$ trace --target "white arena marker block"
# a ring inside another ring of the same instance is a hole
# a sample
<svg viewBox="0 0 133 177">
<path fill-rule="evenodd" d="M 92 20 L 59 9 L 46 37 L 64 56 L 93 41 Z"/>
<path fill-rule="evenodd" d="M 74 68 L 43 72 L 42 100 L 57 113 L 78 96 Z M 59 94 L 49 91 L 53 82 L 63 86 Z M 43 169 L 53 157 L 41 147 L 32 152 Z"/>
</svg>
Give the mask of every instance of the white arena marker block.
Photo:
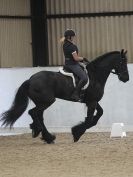
<svg viewBox="0 0 133 177">
<path fill-rule="evenodd" d="M 120 138 L 126 137 L 126 132 L 124 130 L 124 124 L 122 123 L 113 123 L 112 126 L 111 133 L 110 137 L 122 137 Z"/>
</svg>

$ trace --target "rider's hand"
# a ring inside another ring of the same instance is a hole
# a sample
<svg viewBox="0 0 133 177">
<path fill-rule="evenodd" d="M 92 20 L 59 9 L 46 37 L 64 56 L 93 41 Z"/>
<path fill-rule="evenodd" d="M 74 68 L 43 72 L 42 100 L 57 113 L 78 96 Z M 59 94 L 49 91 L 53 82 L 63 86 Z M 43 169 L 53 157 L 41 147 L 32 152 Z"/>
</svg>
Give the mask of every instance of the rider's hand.
<svg viewBox="0 0 133 177">
<path fill-rule="evenodd" d="M 83 58 L 83 62 L 85 62 L 89 63 L 89 60 L 87 58 Z"/>
</svg>

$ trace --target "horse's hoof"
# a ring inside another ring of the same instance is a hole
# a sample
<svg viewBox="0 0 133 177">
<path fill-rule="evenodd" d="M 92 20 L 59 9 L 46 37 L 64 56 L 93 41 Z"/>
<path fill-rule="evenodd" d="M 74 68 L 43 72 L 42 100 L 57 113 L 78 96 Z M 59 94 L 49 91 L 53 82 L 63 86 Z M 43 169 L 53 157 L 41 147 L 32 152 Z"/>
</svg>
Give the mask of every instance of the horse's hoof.
<svg viewBox="0 0 133 177">
<path fill-rule="evenodd" d="M 46 143 L 50 144 L 54 144 L 54 139 L 55 141 L 56 137 L 55 135 L 49 135 L 51 136 L 47 138 L 42 136 L 41 139 L 42 141 L 43 139 Z"/>
<path fill-rule="evenodd" d="M 32 129 L 32 138 L 36 138 L 38 135 L 39 137 L 39 135 L 41 131 L 40 130 Z"/>
<path fill-rule="evenodd" d="M 77 134 L 75 130 L 75 127 L 72 128 L 72 133 L 74 142 L 77 142 L 80 138 L 80 136 L 77 136 Z"/>
<path fill-rule="evenodd" d="M 49 141 L 51 142 L 47 142 L 47 144 L 55 144 L 55 142 L 53 141 Z"/>
<path fill-rule="evenodd" d="M 56 136 L 55 135 L 51 135 L 51 136 L 48 140 L 44 140 L 49 144 L 53 144 L 55 139 L 56 139 Z"/>
<path fill-rule="evenodd" d="M 38 135 L 39 137 L 39 135 L 41 131 L 41 129 L 39 129 L 36 127 L 35 127 L 33 123 L 31 124 L 30 125 L 30 129 L 32 129 L 32 138 L 36 138 Z"/>
<path fill-rule="evenodd" d="M 72 128 L 72 133 L 74 141 L 75 142 L 77 142 L 84 133 L 85 133 L 86 129 L 84 122 L 81 122 L 81 123 L 73 127 Z"/>
</svg>

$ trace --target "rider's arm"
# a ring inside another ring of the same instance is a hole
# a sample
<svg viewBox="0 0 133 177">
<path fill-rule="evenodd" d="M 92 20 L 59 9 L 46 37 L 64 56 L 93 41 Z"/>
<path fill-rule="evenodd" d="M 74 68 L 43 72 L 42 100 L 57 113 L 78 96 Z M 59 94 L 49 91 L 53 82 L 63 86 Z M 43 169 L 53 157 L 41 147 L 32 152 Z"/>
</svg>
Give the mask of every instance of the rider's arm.
<svg viewBox="0 0 133 177">
<path fill-rule="evenodd" d="M 77 52 L 75 51 L 71 54 L 73 55 L 73 59 L 76 61 L 83 61 L 83 57 L 78 56 Z"/>
</svg>

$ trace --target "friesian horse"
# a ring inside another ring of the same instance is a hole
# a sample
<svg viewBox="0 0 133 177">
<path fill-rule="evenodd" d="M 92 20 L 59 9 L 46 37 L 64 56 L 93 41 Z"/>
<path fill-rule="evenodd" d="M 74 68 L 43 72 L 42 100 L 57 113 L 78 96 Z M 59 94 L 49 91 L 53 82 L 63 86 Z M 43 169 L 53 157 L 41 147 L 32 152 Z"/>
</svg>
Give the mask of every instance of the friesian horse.
<svg viewBox="0 0 133 177">
<path fill-rule="evenodd" d="M 72 79 L 69 77 L 65 76 L 59 72 L 45 71 L 41 71 L 31 76 L 29 80 L 27 80 L 19 87 L 11 107 L 8 111 L 4 112 L 1 116 L 1 121 L 3 121 L 3 125 L 12 127 L 16 121 L 23 113 L 26 109 L 28 104 L 28 100 L 31 99 L 35 103 L 35 107 L 28 112 L 34 122 L 29 126 L 32 130 L 32 136 L 37 137 L 41 132 L 42 136 L 42 139 L 48 143 L 53 143 L 56 137 L 48 131 L 43 121 L 43 112 L 50 106 L 55 102 L 56 98 L 72 101 L 71 99 L 71 95 L 74 90 Z M 129 81 L 129 75 L 127 65 L 127 59 L 126 55 L 127 51 L 122 50 L 120 51 L 113 51 L 100 56 L 95 59 L 86 65 L 86 70 L 87 68 L 90 84 L 84 92 L 84 96 L 82 102 L 86 104 L 87 108 L 87 116 L 83 122 L 81 122 L 72 128 L 72 133 L 74 142 L 78 141 L 83 134 L 84 134 L 86 130 L 96 125 L 99 119 L 103 115 L 103 110 L 99 103 L 99 102 L 103 96 L 104 92 L 104 88 L 108 77 L 111 72 L 117 75 L 120 81 L 125 82 Z M 96 109 L 96 115 L 94 113 Z"/>
</svg>

